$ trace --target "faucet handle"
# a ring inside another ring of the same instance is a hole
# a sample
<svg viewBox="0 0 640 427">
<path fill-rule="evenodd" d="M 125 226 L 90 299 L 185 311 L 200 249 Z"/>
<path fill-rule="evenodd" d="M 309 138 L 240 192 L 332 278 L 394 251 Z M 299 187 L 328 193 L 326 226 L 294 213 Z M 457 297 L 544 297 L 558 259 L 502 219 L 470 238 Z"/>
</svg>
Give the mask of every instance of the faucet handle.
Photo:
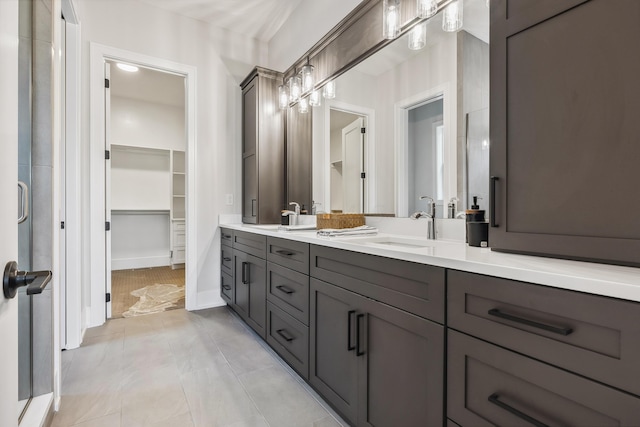
<svg viewBox="0 0 640 427">
<path fill-rule="evenodd" d="M 296 202 L 291 202 L 288 204 L 294 206 L 294 209 L 296 214 L 300 214 L 300 205 Z"/>
<path fill-rule="evenodd" d="M 420 195 L 419 200 L 423 200 L 428 199 L 432 202 L 430 203 L 434 203 L 434 199 L 432 197 L 428 196 L 421 196 Z"/>
</svg>

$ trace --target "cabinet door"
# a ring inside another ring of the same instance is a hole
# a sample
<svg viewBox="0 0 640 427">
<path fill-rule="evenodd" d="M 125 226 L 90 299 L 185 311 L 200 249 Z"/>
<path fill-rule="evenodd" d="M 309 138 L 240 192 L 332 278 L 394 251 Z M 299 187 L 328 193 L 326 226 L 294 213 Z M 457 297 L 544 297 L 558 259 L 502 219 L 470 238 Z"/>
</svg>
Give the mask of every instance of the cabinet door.
<svg viewBox="0 0 640 427">
<path fill-rule="evenodd" d="M 382 427 L 387 426 L 399 427 L 426 426 L 442 426 L 444 417 L 443 399 L 444 381 L 444 327 L 435 323 L 375 301 L 362 297 L 356 320 L 357 333 L 356 352 L 359 363 L 359 404 L 358 425 Z"/>
<path fill-rule="evenodd" d="M 258 195 L 257 169 L 258 165 L 257 153 L 258 129 L 258 78 L 254 78 L 243 90 L 242 95 L 242 183 L 243 196 L 242 201 L 243 223 L 257 223 Z"/>
<path fill-rule="evenodd" d="M 355 425 L 357 417 L 357 363 L 355 339 L 356 307 L 361 297 L 345 290 L 315 279 L 311 279 L 310 314 L 310 369 L 309 378 L 310 382 L 321 394 L 328 401 L 349 421 Z"/>
<path fill-rule="evenodd" d="M 266 329 L 266 261 L 240 251 L 234 251 L 235 279 L 235 306 L 236 310 L 246 322 L 250 326 L 261 336 L 264 338 Z"/>
<path fill-rule="evenodd" d="M 640 130 L 640 82 L 640 57 L 637 53 L 637 42 L 640 38 L 640 2 L 624 0 L 498 0 L 491 3 L 491 175 L 499 179 L 493 182 L 494 224 L 490 231 L 489 243 L 492 248 L 505 251 L 540 254 L 564 258 L 593 260 L 623 264 L 640 265 L 640 232 L 636 213 L 640 207 L 640 200 L 635 196 L 639 177 L 640 145 L 637 140 Z"/>
</svg>

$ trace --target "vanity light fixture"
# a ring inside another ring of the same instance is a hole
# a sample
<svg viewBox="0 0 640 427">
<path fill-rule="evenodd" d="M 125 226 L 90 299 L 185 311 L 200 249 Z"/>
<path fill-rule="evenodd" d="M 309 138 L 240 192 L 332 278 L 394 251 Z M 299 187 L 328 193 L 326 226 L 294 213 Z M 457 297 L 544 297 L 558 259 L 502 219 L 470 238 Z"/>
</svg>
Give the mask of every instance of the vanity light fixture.
<svg viewBox="0 0 640 427">
<path fill-rule="evenodd" d="M 304 114 L 309 112 L 309 102 L 308 98 L 300 98 L 298 105 L 299 113 L 300 113 Z"/>
<path fill-rule="evenodd" d="M 278 87 L 278 92 L 279 108 L 284 110 L 288 108 L 289 104 L 289 87 L 285 84 L 283 84 Z"/>
<path fill-rule="evenodd" d="M 124 71 L 131 72 L 137 72 L 139 69 L 139 67 L 133 65 L 121 63 L 117 63 L 116 66 L 120 69 Z"/>
<path fill-rule="evenodd" d="M 443 14 L 443 22 L 442 27 L 443 31 L 448 32 L 455 32 L 461 29 L 463 25 L 463 8 L 462 3 L 458 0 L 454 0 L 445 7 Z"/>
<path fill-rule="evenodd" d="M 321 101 L 322 97 L 320 92 L 321 91 L 316 89 L 316 90 L 311 91 L 310 95 L 309 96 L 309 105 L 313 107 L 321 106 Z"/>
<path fill-rule="evenodd" d="M 313 90 L 314 84 L 314 78 L 313 74 L 314 68 L 313 66 L 307 63 L 307 65 L 305 65 L 301 68 L 300 75 L 302 87 L 302 93 L 307 93 Z"/>
<path fill-rule="evenodd" d="M 417 9 L 419 18 L 429 18 L 435 15 L 438 9 L 438 0 L 417 0 Z"/>
<path fill-rule="evenodd" d="M 409 49 L 414 50 L 419 50 L 425 47 L 426 43 L 426 22 L 423 22 L 416 25 L 410 32 L 408 38 L 408 45 Z"/>
<path fill-rule="evenodd" d="M 298 76 L 294 75 L 288 79 L 289 89 L 289 101 L 294 102 L 298 101 L 302 92 L 301 85 L 301 80 Z"/>
<path fill-rule="evenodd" d="M 388 39 L 395 39 L 399 35 L 401 23 L 400 21 L 401 17 L 400 12 L 400 0 L 383 0 L 383 38 Z"/>
<path fill-rule="evenodd" d="M 334 81 L 330 81 L 325 84 L 325 85 L 323 89 L 323 97 L 326 99 L 331 99 L 335 98 L 336 94 L 336 88 L 335 83 Z"/>
</svg>

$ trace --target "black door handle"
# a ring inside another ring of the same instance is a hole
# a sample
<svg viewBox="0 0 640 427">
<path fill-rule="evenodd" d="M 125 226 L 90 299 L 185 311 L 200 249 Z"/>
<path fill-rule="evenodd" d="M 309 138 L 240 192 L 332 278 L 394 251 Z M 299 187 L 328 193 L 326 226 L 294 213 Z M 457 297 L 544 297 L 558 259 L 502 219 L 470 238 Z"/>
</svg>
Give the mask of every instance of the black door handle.
<svg viewBox="0 0 640 427">
<path fill-rule="evenodd" d="M 27 295 L 41 294 L 52 277 L 52 272 L 47 270 L 31 272 L 19 271 L 17 262 L 11 261 L 6 264 L 3 277 L 3 289 L 5 298 L 9 299 L 14 298 L 17 293 L 18 288 L 24 286 L 28 286 L 26 291 Z"/>
<path fill-rule="evenodd" d="M 242 283 L 245 284 L 249 284 L 250 279 L 249 276 L 249 268 L 248 270 L 249 263 L 247 262 L 242 262 Z"/>
<path fill-rule="evenodd" d="M 499 226 L 496 221 L 496 183 L 500 178 L 496 176 L 490 176 L 490 202 L 491 206 L 490 213 L 490 226 L 495 228 Z"/>
<path fill-rule="evenodd" d="M 230 262 L 232 259 L 229 257 L 225 257 L 222 259 L 226 262 Z"/>
<path fill-rule="evenodd" d="M 348 351 L 353 351 L 356 347 L 351 343 L 352 339 L 352 317 L 356 312 L 355 310 L 352 310 L 348 311 L 348 336 L 347 334 L 348 342 Z"/>
<path fill-rule="evenodd" d="M 537 427 L 548 427 L 547 425 L 526 414 L 499 400 L 499 394 L 493 394 L 487 399 L 492 403 L 512 414 L 525 421 Z"/>
<path fill-rule="evenodd" d="M 573 332 L 573 328 L 563 327 L 558 327 L 519 317 L 511 314 L 505 313 L 497 309 L 490 309 L 487 314 L 497 317 L 514 322 L 522 324 L 544 330 L 561 335 L 568 336 Z"/>
<path fill-rule="evenodd" d="M 356 356 L 361 356 L 365 354 L 365 351 L 361 349 L 361 339 L 360 334 L 361 326 L 361 319 L 364 319 L 365 315 L 366 314 L 358 314 L 356 317 Z"/>
<path fill-rule="evenodd" d="M 285 256 L 289 256 L 289 257 L 294 255 L 295 253 L 289 251 L 281 250 L 276 250 L 275 252 L 281 255 Z"/>
<path fill-rule="evenodd" d="M 289 288 L 284 285 L 280 285 L 276 286 L 276 290 L 277 289 L 284 293 L 289 294 L 293 294 L 295 291 Z"/>
<path fill-rule="evenodd" d="M 275 332 L 288 342 L 290 342 L 294 340 L 294 337 L 290 336 L 286 330 L 284 329 L 280 329 Z"/>
</svg>

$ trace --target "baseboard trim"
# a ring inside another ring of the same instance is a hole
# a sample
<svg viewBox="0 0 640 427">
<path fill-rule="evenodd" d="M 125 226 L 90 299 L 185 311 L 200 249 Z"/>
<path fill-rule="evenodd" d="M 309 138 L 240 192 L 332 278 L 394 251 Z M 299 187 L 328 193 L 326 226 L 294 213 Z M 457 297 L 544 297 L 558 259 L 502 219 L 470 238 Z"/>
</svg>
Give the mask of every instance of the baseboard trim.
<svg viewBox="0 0 640 427">
<path fill-rule="evenodd" d="M 158 256 L 156 257 L 125 258 L 119 259 L 112 259 L 112 270 L 121 270 L 141 268 L 161 267 L 170 265 L 170 257 L 166 256 Z"/>
</svg>

